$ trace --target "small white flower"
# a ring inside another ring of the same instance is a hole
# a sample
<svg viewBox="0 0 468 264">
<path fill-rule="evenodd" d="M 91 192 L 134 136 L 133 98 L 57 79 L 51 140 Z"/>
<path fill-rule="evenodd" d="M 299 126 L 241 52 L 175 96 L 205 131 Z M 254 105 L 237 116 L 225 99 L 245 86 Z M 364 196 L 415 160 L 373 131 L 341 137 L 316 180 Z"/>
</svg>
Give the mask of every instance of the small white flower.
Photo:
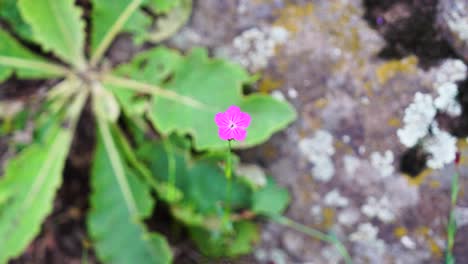
<svg viewBox="0 0 468 264">
<path fill-rule="evenodd" d="M 335 172 L 333 161 L 332 162 L 331 157 L 335 152 L 333 144 L 333 136 L 326 131 L 322 130 L 318 130 L 312 138 L 308 138 L 302 139 L 299 143 L 299 149 L 307 158 L 313 165 L 312 172 L 313 177 L 318 180 L 322 181 L 326 181 L 330 180 L 333 176 Z"/>
<path fill-rule="evenodd" d="M 437 123 L 435 123 L 431 126 L 432 135 L 423 141 L 423 148 L 430 156 L 427 161 L 427 165 L 431 168 L 436 169 L 440 169 L 445 165 L 454 161 L 456 154 L 457 149 L 456 144 L 456 138 L 444 131 L 439 129 Z"/>
<path fill-rule="evenodd" d="M 398 129 L 397 134 L 399 138 L 401 143 L 407 147 L 412 147 L 417 144 L 419 140 L 426 136 L 428 129 L 436 114 L 436 109 L 434 106 L 432 97 L 428 94 L 417 92 L 415 95 L 414 100 L 405 110 L 403 121 L 405 127 Z"/>
<path fill-rule="evenodd" d="M 226 55 L 250 70 L 255 71 L 265 68 L 268 64 L 269 59 L 275 55 L 275 49 L 277 45 L 284 44 L 288 38 L 288 31 L 284 28 L 276 26 L 269 28 L 252 28 L 243 32 L 232 41 L 233 50 Z"/>
<path fill-rule="evenodd" d="M 387 223 L 392 222 L 395 218 L 395 216 L 391 210 L 391 205 L 387 197 L 383 197 L 379 200 L 378 201 L 375 197 L 371 196 L 372 197 L 368 197 L 366 204 L 361 207 L 361 212 L 370 218 L 376 217 L 382 221 L 383 222 Z"/>
<path fill-rule="evenodd" d="M 441 111 L 445 112 L 451 116 L 457 116 L 461 114 L 462 110 L 461 106 L 456 98 L 458 94 L 458 88 L 454 83 L 448 82 L 437 87 L 437 89 L 439 96 L 434 100 L 434 104 L 437 109 Z"/>
<path fill-rule="evenodd" d="M 302 139 L 299 143 L 299 148 L 312 162 L 321 156 L 330 156 L 334 154 L 335 150 L 333 144 L 333 136 L 328 132 L 324 130 L 318 130 L 312 138 L 308 138 Z"/>
<path fill-rule="evenodd" d="M 354 174 L 359 167 L 360 165 L 360 160 L 357 158 L 351 155 L 345 155 L 343 158 L 344 165 L 346 173 L 349 175 L 354 175 Z"/>
<path fill-rule="evenodd" d="M 363 223 L 358 226 L 358 230 L 350 235 L 350 240 L 353 241 L 368 242 L 377 240 L 378 228 L 374 226 L 370 223 Z"/>
<path fill-rule="evenodd" d="M 313 162 L 313 167 L 311 172 L 314 179 L 315 179 L 319 181 L 326 182 L 328 181 L 334 176 L 335 170 L 333 162 L 328 156 L 321 156 L 316 158 Z"/>
<path fill-rule="evenodd" d="M 389 150 L 388 150 L 383 154 L 382 154 L 378 152 L 373 152 L 370 157 L 372 166 L 379 171 L 382 177 L 386 178 L 392 175 L 394 171 L 394 165 L 393 167 L 394 157 L 393 152 Z"/>
<path fill-rule="evenodd" d="M 407 236 L 403 236 L 400 240 L 401 243 L 407 248 L 413 250 L 416 248 L 416 245 L 414 241 L 410 238 Z"/>
<path fill-rule="evenodd" d="M 337 189 L 333 189 L 333 190 L 327 193 L 324 198 L 324 204 L 328 206 L 339 207 L 344 207 L 348 206 L 349 202 L 349 200 L 345 197 L 342 196 Z"/>
<path fill-rule="evenodd" d="M 446 59 L 438 68 L 436 74 L 435 86 L 437 87 L 445 83 L 449 82 L 453 83 L 464 80 L 467 75 L 467 66 L 461 60 L 457 59 Z"/>
</svg>

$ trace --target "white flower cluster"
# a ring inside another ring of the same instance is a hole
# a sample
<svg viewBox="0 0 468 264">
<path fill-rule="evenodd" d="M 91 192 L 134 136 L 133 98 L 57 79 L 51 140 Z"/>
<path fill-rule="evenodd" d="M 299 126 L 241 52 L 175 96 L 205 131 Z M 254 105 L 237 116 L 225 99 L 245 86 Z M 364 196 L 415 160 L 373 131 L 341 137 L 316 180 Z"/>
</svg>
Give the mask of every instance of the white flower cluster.
<svg viewBox="0 0 468 264">
<path fill-rule="evenodd" d="M 350 240 L 353 241 L 357 241 L 366 242 L 375 241 L 377 238 L 378 232 L 378 228 L 374 226 L 370 223 L 363 223 L 358 226 L 357 231 L 351 234 L 350 236 Z"/>
<path fill-rule="evenodd" d="M 387 223 L 392 222 L 395 218 L 395 216 L 391 209 L 391 204 L 387 197 L 383 197 L 379 200 L 372 196 L 370 196 L 367 200 L 366 204 L 361 207 L 361 212 L 370 218 L 376 217 L 382 221 L 382 222 Z"/>
<path fill-rule="evenodd" d="M 439 96 L 434 100 L 434 104 L 437 109 L 441 111 L 446 113 L 451 116 L 459 116 L 462 111 L 461 105 L 459 103 L 456 99 L 458 93 L 458 89 L 457 85 L 451 82 L 447 82 L 437 87 L 437 89 Z"/>
<path fill-rule="evenodd" d="M 468 41 L 468 17 L 462 15 L 462 12 L 458 12 L 458 10 L 466 10 L 468 7 L 468 3 L 467 5 L 465 1 L 455 1 L 454 5 L 455 5 L 452 9 L 453 11 L 446 14 L 445 20 L 446 20 L 449 27 L 451 31 L 456 33 L 460 39 L 464 41 Z"/>
<path fill-rule="evenodd" d="M 361 254 L 366 260 L 359 261 L 359 263 L 367 263 L 365 262 L 373 263 L 377 263 L 383 258 L 386 251 L 386 246 L 385 242 L 377 237 L 378 233 L 378 228 L 370 223 L 361 223 L 358 227 L 356 232 L 352 233 L 350 236 L 350 240 L 356 243 L 357 247 L 355 249 L 357 253 L 358 251 L 360 256 Z"/>
<path fill-rule="evenodd" d="M 289 34 L 287 30 L 282 27 L 274 26 L 266 29 L 252 28 L 245 31 L 233 40 L 233 46 L 234 50 L 231 58 L 252 71 L 256 71 L 266 67 L 268 64 L 268 60 L 275 55 L 275 49 L 277 45 L 282 44 L 286 42 Z"/>
<path fill-rule="evenodd" d="M 426 164 L 431 168 L 438 169 L 453 161 L 455 157 L 456 147 L 456 139 L 446 132 L 439 129 L 437 122 L 434 119 L 438 111 L 446 113 L 451 116 L 461 115 L 462 109 L 456 98 L 458 94 L 458 89 L 455 82 L 463 80 L 467 77 L 467 67 L 461 60 L 447 59 L 437 70 L 435 80 L 435 86 L 439 96 L 435 100 L 428 94 L 416 93 L 414 100 L 405 110 L 403 121 L 404 125 L 402 129 L 398 129 L 397 134 L 401 143 L 407 147 L 414 147 L 419 141 L 424 149 L 430 156 Z M 431 128 L 431 134 L 429 135 L 429 128 Z"/>
<path fill-rule="evenodd" d="M 461 60 L 457 59 L 447 59 L 438 67 L 435 78 L 435 86 L 437 87 L 445 83 L 449 82 L 453 83 L 464 80 L 466 78 L 467 70 L 467 66 Z"/>
<path fill-rule="evenodd" d="M 299 148 L 303 154 L 307 157 L 310 162 L 313 163 L 312 174 L 314 178 L 320 181 L 328 181 L 334 176 L 335 170 L 333 162 L 331 158 L 335 151 L 333 144 L 333 136 L 326 131 L 322 130 L 318 130 L 312 138 L 308 138 L 302 139 L 299 143 Z"/>
<path fill-rule="evenodd" d="M 455 138 L 447 132 L 439 129 L 436 122 L 431 127 L 432 135 L 423 141 L 423 149 L 430 155 L 427 161 L 428 167 L 435 169 L 440 169 L 446 164 L 450 163 L 455 159 L 457 150 L 456 143 L 456 138 Z"/>
<path fill-rule="evenodd" d="M 397 134 L 399 138 L 401 143 L 407 147 L 412 147 L 416 145 L 418 141 L 427 135 L 429 126 L 433 122 L 436 112 L 431 95 L 418 92 L 415 95 L 414 100 L 405 110 L 403 119 L 404 127 L 400 129 L 398 129 Z"/>
<path fill-rule="evenodd" d="M 339 207 L 344 207 L 348 206 L 349 202 L 349 200 L 345 197 L 341 195 L 337 189 L 333 189 L 333 190 L 327 193 L 324 198 L 324 204 L 328 206 Z"/>
<path fill-rule="evenodd" d="M 435 106 L 439 111 L 444 112 L 452 116 L 456 116 L 460 115 L 462 110 L 460 105 L 456 98 L 458 94 L 458 89 L 455 83 L 465 79 L 467 74 L 467 67 L 461 60 L 455 59 L 447 59 L 440 66 L 437 70 L 435 78 L 435 83 L 434 85 L 438 93 L 438 97 L 434 101 Z"/>
<path fill-rule="evenodd" d="M 386 178 L 392 175 L 394 171 L 394 167 L 393 165 L 394 159 L 394 155 L 392 151 L 391 150 L 387 150 L 384 154 L 382 154 L 378 152 L 373 152 L 370 157 L 371 163 L 373 167 L 379 171 L 382 178 Z"/>
</svg>

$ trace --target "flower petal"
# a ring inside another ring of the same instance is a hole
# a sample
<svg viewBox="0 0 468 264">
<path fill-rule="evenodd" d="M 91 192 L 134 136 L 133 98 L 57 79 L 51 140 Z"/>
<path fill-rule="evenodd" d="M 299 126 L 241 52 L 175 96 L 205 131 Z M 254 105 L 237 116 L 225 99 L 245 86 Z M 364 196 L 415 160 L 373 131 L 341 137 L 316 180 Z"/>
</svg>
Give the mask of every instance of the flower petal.
<svg viewBox="0 0 468 264">
<path fill-rule="evenodd" d="M 218 132 L 219 137 L 223 140 L 228 140 L 233 138 L 232 136 L 232 132 L 230 128 L 226 127 L 219 127 Z"/>
<path fill-rule="evenodd" d="M 230 116 L 237 113 L 241 112 L 241 109 L 237 106 L 233 105 L 229 107 L 225 113 L 229 116 Z"/>
<path fill-rule="evenodd" d="M 251 119 L 250 115 L 249 114 L 244 112 L 240 112 L 237 116 L 237 121 L 235 121 L 235 123 L 237 126 L 245 129 L 246 128 L 250 125 Z"/>
<path fill-rule="evenodd" d="M 246 138 L 247 132 L 245 129 L 240 128 L 236 128 L 231 130 L 232 132 L 232 138 L 238 141 L 242 141 Z"/>
<path fill-rule="evenodd" d="M 218 127 L 228 127 L 229 125 L 229 119 L 227 117 L 226 113 L 224 113 L 220 112 L 215 115 L 215 122 Z"/>
</svg>

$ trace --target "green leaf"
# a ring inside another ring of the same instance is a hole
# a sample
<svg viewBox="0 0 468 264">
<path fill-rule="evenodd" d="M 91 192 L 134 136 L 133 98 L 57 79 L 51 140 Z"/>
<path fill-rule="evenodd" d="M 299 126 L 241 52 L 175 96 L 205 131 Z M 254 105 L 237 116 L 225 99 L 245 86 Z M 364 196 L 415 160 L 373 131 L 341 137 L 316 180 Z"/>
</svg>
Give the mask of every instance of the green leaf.
<svg viewBox="0 0 468 264">
<path fill-rule="evenodd" d="M 0 29 L 0 83 L 7 79 L 15 72 L 18 77 L 22 79 L 32 79 L 47 78 L 61 75 L 65 72 L 61 67 L 48 63 L 47 61 L 31 52 L 26 48 L 17 42 L 14 38 L 4 31 Z"/>
<path fill-rule="evenodd" d="M 227 181 L 222 169 L 218 164 L 222 161 L 222 157 L 209 156 L 196 159 L 190 159 L 188 149 L 182 149 L 173 144 L 169 153 L 165 147 L 163 142 L 149 142 L 138 149 L 137 154 L 140 159 L 146 163 L 154 176 L 159 181 L 167 182 L 169 178 L 169 155 L 173 155 L 175 179 L 176 187 L 183 192 L 183 197 L 179 204 L 186 209 L 188 208 L 195 213 L 206 216 L 218 215 L 220 206 L 226 203 L 226 195 Z M 250 203 L 251 191 L 239 178 L 234 177 L 232 182 L 231 205 L 234 210 L 237 208 L 247 208 Z M 165 144 L 172 144 L 170 141 Z M 182 213 L 187 215 L 187 212 Z"/>
<path fill-rule="evenodd" d="M 253 206 L 252 210 L 257 214 L 268 215 L 281 215 L 288 205 L 290 201 L 290 196 L 287 189 L 277 186 L 273 179 L 270 177 L 266 186 L 261 189 L 257 191 L 253 194 Z"/>
<path fill-rule="evenodd" d="M 151 233 L 146 229 L 143 220 L 151 214 L 154 206 L 154 200 L 150 194 L 150 187 L 143 180 L 138 177 L 138 172 L 130 166 L 128 161 L 122 158 L 122 146 L 118 143 L 125 141 L 122 135 L 115 127 L 111 130 L 106 120 L 98 116 L 98 140 L 92 170 L 92 179 L 91 210 L 87 218 L 88 229 L 93 240 L 99 259 L 105 263 L 170 263 L 172 259 L 171 251 L 164 237 L 156 233 Z"/>
<path fill-rule="evenodd" d="M 164 16 L 159 16 L 156 18 L 156 22 L 154 26 L 146 31 L 150 31 L 145 35 L 145 39 L 154 43 L 163 41 L 167 39 L 175 34 L 186 24 L 190 17 L 192 10 L 192 0 L 178 0 L 172 1 L 162 0 L 152 0 L 147 7 L 154 12 L 158 14 L 164 14 Z"/>
<path fill-rule="evenodd" d="M 128 20 L 124 25 L 122 29 L 122 32 L 128 33 L 132 34 L 134 44 L 140 45 L 146 41 L 148 32 L 153 22 L 153 18 L 142 10 L 138 10 L 133 13 Z"/>
<path fill-rule="evenodd" d="M 32 31 L 30 27 L 22 18 L 17 6 L 17 0 L 0 0 L 0 18 L 6 21 L 16 34 L 25 40 L 32 41 Z"/>
<path fill-rule="evenodd" d="M 174 51 L 159 47 L 140 54 L 134 61 L 117 69 L 117 74 L 131 78 L 139 82 L 140 87 L 147 83 L 153 85 L 154 95 L 149 113 L 150 119 L 159 132 L 167 135 L 173 132 L 181 133 L 188 133 L 194 137 L 194 145 L 197 150 L 216 149 L 226 148 L 226 142 L 220 140 L 217 133 L 218 129 L 214 121 L 214 117 L 217 112 L 225 111 L 231 105 L 238 105 L 244 111 L 249 113 L 253 120 L 248 130 L 247 139 L 243 142 L 234 142 L 233 147 L 248 147 L 264 142 L 275 132 L 286 127 L 296 116 L 294 109 L 287 103 L 278 101 L 267 95 L 255 94 L 246 96 L 242 95 L 242 85 L 250 81 L 250 77 L 243 69 L 238 66 L 219 59 L 209 59 L 205 50 L 195 49 L 187 57 L 183 57 Z M 113 81 L 113 89 L 128 88 L 132 85 L 137 87 L 137 83 Z M 156 90 L 158 86 L 165 87 L 161 90 Z"/>
<path fill-rule="evenodd" d="M 255 243 L 259 240 L 258 228 L 254 223 L 246 221 L 233 223 L 235 232 L 232 234 L 214 234 L 207 230 L 199 227 L 194 227 L 190 228 L 190 235 L 203 254 L 212 257 L 219 257 L 223 256 L 234 257 L 251 252 Z"/>
<path fill-rule="evenodd" d="M 181 5 L 181 2 L 183 2 L 183 0 L 147 0 L 145 1 L 155 12 L 160 13 L 167 13 L 173 9 Z"/>
<path fill-rule="evenodd" d="M 6 168 L 6 173 L 0 182 L 0 197 L 5 200 L 0 205 L 0 246 L 0 263 L 5 263 L 8 259 L 18 256 L 28 244 L 39 232 L 41 224 L 52 209 L 55 193 L 61 182 L 61 175 L 72 139 L 74 127 L 79 111 L 83 105 L 85 97 L 81 96 L 69 109 L 69 114 L 64 122 L 70 122 L 71 126 L 63 126 L 60 119 L 55 119 L 52 125 L 48 127 L 44 141 L 38 141 L 24 149 L 18 156 L 10 160 Z"/>
<path fill-rule="evenodd" d="M 23 18 L 32 28 L 34 39 L 46 50 L 54 53 L 63 60 L 81 70 L 85 68 L 84 51 L 84 43 L 85 39 L 84 30 L 84 23 L 80 18 L 82 14 L 81 10 L 75 6 L 73 0 L 18 0 L 18 5 Z"/>
<path fill-rule="evenodd" d="M 103 0 L 92 0 L 93 7 L 91 15 L 92 20 L 91 45 L 91 54 L 92 52 L 91 64 L 96 65 L 102 57 L 114 39 L 116 35 L 124 31 L 129 31 L 133 33 L 145 29 L 151 24 L 151 20 L 145 17 L 143 13 L 137 12 L 143 0 L 117 0 L 113 1 Z"/>
</svg>

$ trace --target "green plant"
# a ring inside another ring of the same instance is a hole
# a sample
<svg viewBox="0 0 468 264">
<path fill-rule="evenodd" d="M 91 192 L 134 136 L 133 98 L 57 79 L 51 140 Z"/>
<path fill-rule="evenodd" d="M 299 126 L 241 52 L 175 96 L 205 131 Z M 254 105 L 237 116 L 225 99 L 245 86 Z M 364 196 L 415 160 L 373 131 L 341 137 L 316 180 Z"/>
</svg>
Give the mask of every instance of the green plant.
<svg viewBox="0 0 468 264">
<path fill-rule="evenodd" d="M 234 232 L 224 233 L 220 227 L 226 195 L 226 182 L 222 167 L 224 143 L 217 138 L 213 115 L 231 104 L 239 105 L 256 120 L 249 129 L 249 137 L 244 143 L 235 144 L 234 148 L 245 148 L 265 142 L 273 133 L 283 128 L 295 118 L 293 107 L 262 94 L 244 95 L 241 88 L 252 80 L 248 73 L 238 66 L 222 60 L 209 58 L 205 49 L 195 49 L 185 56 L 173 50 L 160 46 L 139 53 L 129 62 L 112 69 L 105 55 L 116 36 L 121 33 L 131 33 L 136 44 L 148 41 L 160 41 L 176 31 L 187 18 L 191 8 L 191 1 L 149 0 L 91 0 L 90 24 L 84 23 L 82 8 L 75 5 L 73 0 L 0 0 L 0 18 L 8 27 L 0 29 L 0 83 L 14 76 L 20 79 L 54 79 L 56 84 L 50 88 L 41 110 L 35 119 L 36 133 L 33 143 L 25 147 L 9 161 L 0 182 L 0 262 L 4 263 L 20 254 L 40 230 L 42 222 L 51 211 L 55 194 L 62 182 L 62 173 L 81 113 L 88 106 L 94 113 L 97 141 L 91 172 L 91 207 L 87 217 L 87 229 L 98 257 L 104 263 L 170 263 L 172 258 L 171 250 L 164 236 L 149 230 L 143 221 L 153 213 L 157 201 L 167 203 L 173 217 L 187 226 L 193 239 L 204 253 L 214 256 L 233 256 L 251 251 L 252 242 L 258 239 L 257 228 L 251 217 L 271 211 L 281 214 L 290 199 L 287 192 L 270 181 L 265 188 L 254 186 L 242 177 L 233 174 L 230 199 Z M 155 14 L 167 13 L 165 23 L 155 20 Z M 153 128 L 159 133 L 159 139 L 145 136 Z M 275 206 L 269 206 L 268 199 L 276 200 Z"/>
<path fill-rule="evenodd" d="M 459 190 L 459 169 L 458 167 L 460 159 L 460 153 L 457 152 L 455 161 L 456 171 L 452 177 L 451 185 L 450 204 L 450 210 L 448 222 L 447 227 L 447 242 L 445 260 L 445 264 L 455 264 L 455 258 L 452 251 L 454 246 L 457 227 L 455 216 L 455 207 L 457 202 Z"/>
</svg>

